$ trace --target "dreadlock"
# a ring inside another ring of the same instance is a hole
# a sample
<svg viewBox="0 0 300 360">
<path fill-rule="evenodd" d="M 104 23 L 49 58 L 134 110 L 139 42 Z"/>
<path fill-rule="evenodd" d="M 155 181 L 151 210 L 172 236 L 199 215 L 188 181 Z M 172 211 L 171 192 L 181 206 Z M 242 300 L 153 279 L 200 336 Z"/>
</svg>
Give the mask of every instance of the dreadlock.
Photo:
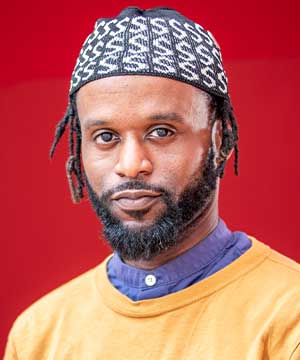
<svg viewBox="0 0 300 360">
<path fill-rule="evenodd" d="M 54 154 L 57 145 L 64 133 L 68 125 L 69 127 L 69 155 L 66 166 L 67 177 L 72 197 L 74 203 L 79 203 L 84 196 L 83 190 L 84 186 L 83 174 L 81 160 L 81 129 L 76 104 L 76 93 L 71 96 L 65 115 L 57 124 L 54 139 L 50 151 L 50 158 L 52 158 Z M 219 177 L 222 178 L 224 174 L 227 158 L 231 150 L 234 149 L 235 154 L 234 161 L 234 166 L 235 174 L 238 175 L 238 159 L 239 153 L 238 144 L 238 127 L 233 113 L 233 109 L 229 100 L 216 96 L 210 95 L 212 108 L 215 110 L 214 120 L 221 121 L 222 131 L 222 140 L 219 157 L 219 163 L 216 170 Z"/>
<path fill-rule="evenodd" d="M 84 196 L 83 191 L 84 185 L 81 161 L 81 133 L 80 124 L 77 112 L 75 101 L 75 95 L 71 96 L 64 116 L 59 122 L 56 127 L 54 139 L 50 151 L 50 158 L 52 158 L 54 154 L 57 145 L 63 135 L 65 131 L 67 126 L 69 126 L 69 156 L 66 165 L 67 178 L 68 180 L 73 202 L 78 204 Z"/>
</svg>

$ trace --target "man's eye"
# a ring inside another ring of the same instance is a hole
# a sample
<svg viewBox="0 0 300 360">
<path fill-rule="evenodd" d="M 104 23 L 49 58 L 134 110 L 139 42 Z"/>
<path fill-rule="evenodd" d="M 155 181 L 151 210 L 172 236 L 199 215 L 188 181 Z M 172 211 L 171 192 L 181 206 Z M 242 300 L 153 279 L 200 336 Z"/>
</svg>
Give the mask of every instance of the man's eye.
<svg viewBox="0 0 300 360">
<path fill-rule="evenodd" d="M 151 133 L 151 135 L 154 134 L 154 136 L 159 137 L 165 137 L 169 136 L 173 134 L 173 131 L 170 130 L 166 128 L 158 128 L 154 129 Z"/>
<path fill-rule="evenodd" d="M 111 142 L 114 138 L 115 135 L 113 133 L 109 132 L 105 132 L 98 134 L 95 139 L 96 143 L 107 143 Z"/>
</svg>

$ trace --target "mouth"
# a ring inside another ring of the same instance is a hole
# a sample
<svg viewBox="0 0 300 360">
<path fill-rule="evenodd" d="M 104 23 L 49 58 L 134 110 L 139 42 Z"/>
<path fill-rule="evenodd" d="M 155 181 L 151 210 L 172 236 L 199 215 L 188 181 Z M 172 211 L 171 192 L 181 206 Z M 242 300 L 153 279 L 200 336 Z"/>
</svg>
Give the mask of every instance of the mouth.
<svg viewBox="0 0 300 360">
<path fill-rule="evenodd" d="M 132 190 L 130 191 L 126 191 L 114 194 L 111 199 L 118 207 L 125 211 L 144 211 L 154 205 L 159 199 L 161 195 L 160 193 L 150 191 L 138 190 Z"/>
</svg>

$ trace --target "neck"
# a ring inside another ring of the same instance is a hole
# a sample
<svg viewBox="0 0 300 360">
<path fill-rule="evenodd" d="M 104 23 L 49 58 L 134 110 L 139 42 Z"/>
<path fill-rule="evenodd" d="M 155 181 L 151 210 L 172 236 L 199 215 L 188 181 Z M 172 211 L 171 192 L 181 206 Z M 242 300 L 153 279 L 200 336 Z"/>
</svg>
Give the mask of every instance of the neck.
<svg viewBox="0 0 300 360">
<path fill-rule="evenodd" d="M 180 241 L 173 247 L 163 252 L 154 258 L 149 260 L 125 261 L 125 263 L 134 267 L 139 268 L 145 270 L 150 270 L 156 268 L 173 259 L 177 257 L 188 250 L 207 237 L 215 228 L 217 226 L 219 217 L 218 212 L 218 188 L 213 195 L 212 199 L 209 203 L 205 211 L 195 216 L 190 225 L 189 230 L 184 233 Z"/>
</svg>

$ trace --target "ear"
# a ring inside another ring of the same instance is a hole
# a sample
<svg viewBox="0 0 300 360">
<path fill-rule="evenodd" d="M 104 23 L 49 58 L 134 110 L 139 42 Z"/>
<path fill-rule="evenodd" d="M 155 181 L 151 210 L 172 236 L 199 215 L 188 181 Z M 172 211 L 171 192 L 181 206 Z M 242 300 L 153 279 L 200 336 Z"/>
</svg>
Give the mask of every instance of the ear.
<svg viewBox="0 0 300 360">
<path fill-rule="evenodd" d="M 216 120 L 213 125 L 212 130 L 212 141 L 213 149 L 217 158 L 219 155 L 220 150 L 222 143 L 222 129 L 221 122 L 220 120 Z"/>
<path fill-rule="evenodd" d="M 228 154 L 224 154 L 221 149 L 222 145 L 222 133 L 223 135 L 222 129 L 222 125 L 221 120 L 217 119 L 214 123 L 212 129 L 212 141 L 213 149 L 216 155 L 215 157 L 216 165 L 218 165 L 218 164 L 226 159 L 227 160 L 231 157 L 234 150 L 233 147 Z M 231 129 L 229 125 L 229 129 L 231 132 Z"/>
</svg>

